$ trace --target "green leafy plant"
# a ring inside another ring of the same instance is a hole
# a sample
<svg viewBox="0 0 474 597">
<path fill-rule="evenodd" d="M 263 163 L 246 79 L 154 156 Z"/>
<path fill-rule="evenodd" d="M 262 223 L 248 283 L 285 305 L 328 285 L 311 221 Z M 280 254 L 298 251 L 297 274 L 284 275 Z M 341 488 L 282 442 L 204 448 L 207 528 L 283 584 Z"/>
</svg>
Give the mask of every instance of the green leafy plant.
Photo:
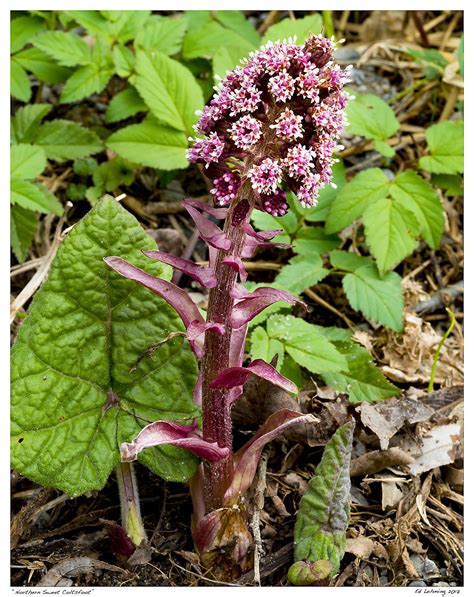
<svg viewBox="0 0 474 597">
<path fill-rule="evenodd" d="M 373 94 L 356 94 L 354 100 L 349 103 L 346 111 L 349 124 L 347 127 L 348 132 L 373 140 L 375 149 L 386 157 L 392 157 L 396 154 L 394 150 L 386 141 L 398 131 L 400 125 L 392 109 L 384 100 Z"/>
</svg>

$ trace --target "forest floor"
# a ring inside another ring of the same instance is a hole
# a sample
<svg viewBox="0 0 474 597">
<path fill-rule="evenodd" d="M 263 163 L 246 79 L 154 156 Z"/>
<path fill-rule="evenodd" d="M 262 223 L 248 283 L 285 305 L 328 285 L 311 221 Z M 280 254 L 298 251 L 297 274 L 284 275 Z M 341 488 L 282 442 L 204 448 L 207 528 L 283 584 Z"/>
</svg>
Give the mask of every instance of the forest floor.
<svg viewBox="0 0 474 597">
<path fill-rule="evenodd" d="M 339 326 L 349 319 L 358 341 L 366 347 L 386 376 L 402 390 L 400 396 L 374 404 L 351 404 L 346 396 L 311 381 L 298 398 L 302 411 L 314 413 L 321 421 L 314 432 L 297 429 L 293 435 L 273 442 L 265 451 L 258 473 L 257 492 L 264 496 L 264 506 L 260 511 L 261 554 L 257 557 L 261 586 L 287 586 L 286 574 L 292 562 L 293 530 L 299 501 L 332 433 L 351 416 L 356 420 L 351 476 L 352 498 L 347 548 L 335 586 L 461 586 L 463 582 L 463 249 L 463 198 L 442 196 L 447 220 L 440 249 L 433 251 L 423 243 L 399 268 L 405 295 L 405 331 L 397 334 L 381 326 L 368 326 L 365 320 L 349 307 L 340 289 L 324 282 L 318 285 L 318 295 L 332 310 L 321 304 L 311 314 L 312 322 Z M 12 506 L 12 586 L 215 586 L 223 583 L 209 577 L 194 552 L 190 530 L 191 502 L 185 485 L 164 482 L 138 463 L 142 510 L 150 546 L 137 550 L 128 562 L 114 556 L 109 523 L 121 520 L 116 482 L 113 476 L 103 490 L 72 499 L 57 490 L 42 487 L 13 472 L 11 478 Z M 401 123 L 396 159 L 404 169 L 418 158 L 417 145 L 427 124 L 451 117 L 463 89 L 440 79 L 425 79 L 422 66 L 408 66 L 400 47 L 422 48 L 427 35 L 430 46 L 442 51 L 454 51 L 463 25 L 458 13 L 423 13 L 423 24 L 406 19 L 406 12 L 374 12 L 359 25 L 351 13 L 335 12 L 336 33 L 347 40 L 337 57 L 342 64 L 354 64 L 354 87 L 359 91 L 375 93 L 390 102 Z M 150 203 L 145 181 L 137 181 L 134 193 L 122 201 L 154 235 L 178 253 L 187 249 L 197 260 L 205 260 L 204 246 L 192 239 L 193 225 L 176 202 L 176 181 Z M 19 313 L 27 309 L 33 292 L 28 284 L 54 243 L 57 216 L 45 216 L 29 262 L 12 268 L 12 295 Z M 383 167 L 383 159 L 366 139 L 352 137 L 342 154 L 350 174 L 369 166 Z M 233 413 L 238 426 L 236 444 L 242 444 L 258 422 L 258 405 L 251 410 L 244 404 Z M 456 322 L 438 364 L 434 393 L 427 392 L 434 352 L 448 326 L 447 304 L 454 313 Z M 270 250 L 257 256 L 260 266 L 252 269 L 250 279 L 255 282 L 266 282 L 273 273 L 264 266 L 275 258 Z M 183 173 L 178 189 L 194 196 L 207 192 L 202 183 L 188 180 L 189 172 Z M 88 210 L 87 203 L 75 202 L 63 226 L 71 226 Z M 425 454 L 417 469 L 409 469 L 411 451 Z M 253 571 L 234 581 L 239 586 L 256 584 Z M 58 165 L 57 186 L 63 184 L 64 172 Z M 15 318 L 12 335 L 14 340 L 21 318 Z"/>
</svg>

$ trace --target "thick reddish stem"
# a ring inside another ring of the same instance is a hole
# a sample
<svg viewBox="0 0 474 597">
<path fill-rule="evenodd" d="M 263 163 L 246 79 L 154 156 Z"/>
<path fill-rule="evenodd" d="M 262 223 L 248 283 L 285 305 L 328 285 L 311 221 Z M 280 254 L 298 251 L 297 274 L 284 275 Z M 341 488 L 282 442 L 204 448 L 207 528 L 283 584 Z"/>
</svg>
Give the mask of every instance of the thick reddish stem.
<svg viewBox="0 0 474 597">
<path fill-rule="evenodd" d="M 232 390 L 224 388 L 211 388 L 210 383 L 224 370 L 230 366 L 230 349 L 232 329 L 230 325 L 234 299 L 230 293 L 236 284 L 237 274 L 233 268 L 223 262 L 224 258 L 230 256 L 240 257 L 245 237 L 245 233 L 241 225 L 232 224 L 233 213 L 236 207 L 244 198 L 249 199 L 249 184 L 243 186 L 230 209 L 224 227 L 225 233 L 232 242 L 232 247 L 229 251 L 218 250 L 214 270 L 217 281 L 217 287 L 210 289 L 207 316 L 207 321 L 223 324 L 226 332 L 221 336 L 206 332 L 204 354 L 202 361 L 202 388 L 203 438 L 210 442 L 217 442 L 219 446 L 232 449 L 232 431 L 230 394 Z M 231 480 L 231 455 L 226 459 L 205 465 L 204 492 L 207 513 L 221 507 L 226 489 Z M 252 208 L 251 204 L 244 221 L 248 221 Z"/>
</svg>

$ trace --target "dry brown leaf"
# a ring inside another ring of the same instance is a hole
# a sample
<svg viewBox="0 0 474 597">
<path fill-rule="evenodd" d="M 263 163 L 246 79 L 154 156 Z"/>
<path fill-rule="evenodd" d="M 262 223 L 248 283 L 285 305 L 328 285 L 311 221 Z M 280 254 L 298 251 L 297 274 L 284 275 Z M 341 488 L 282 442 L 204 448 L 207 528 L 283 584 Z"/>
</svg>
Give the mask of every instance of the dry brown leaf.
<svg viewBox="0 0 474 597">
<path fill-rule="evenodd" d="M 375 542 L 371 539 L 360 535 L 355 538 L 351 538 L 347 539 L 346 548 L 346 553 L 350 553 L 361 559 L 368 559 L 371 555 L 375 546 Z"/>
<path fill-rule="evenodd" d="M 458 449 L 460 442 L 461 428 L 459 424 L 449 424 L 435 427 L 428 431 L 426 435 L 415 442 L 412 438 L 404 437 L 401 442 L 401 447 L 415 458 L 414 462 L 407 466 L 413 475 L 418 475 L 422 473 L 444 465 L 453 463 L 458 455 Z"/>
<path fill-rule="evenodd" d="M 388 509 L 395 508 L 399 504 L 400 500 L 404 497 L 404 493 L 401 488 L 404 485 L 398 481 L 401 481 L 393 477 L 388 477 L 388 475 L 386 479 L 381 479 L 382 501 L 382 510 L 385 511 Z"/>
<path fill-rule="evenodd" d="M 362 403 L 357 409 L 361 415 L 361 420 L 364 425 L 370 429 L 379 437 L 381 449 L 386 450 L 389 445 L 389 441 L 405 423 L 411 424 L 427 420 L 434 414 L 434 410 L 430 407 L 422 403 L 412 399 L 406 398 L 393 398 L 378 403 L 374 405 L 367 403 Z"/>
</svg>

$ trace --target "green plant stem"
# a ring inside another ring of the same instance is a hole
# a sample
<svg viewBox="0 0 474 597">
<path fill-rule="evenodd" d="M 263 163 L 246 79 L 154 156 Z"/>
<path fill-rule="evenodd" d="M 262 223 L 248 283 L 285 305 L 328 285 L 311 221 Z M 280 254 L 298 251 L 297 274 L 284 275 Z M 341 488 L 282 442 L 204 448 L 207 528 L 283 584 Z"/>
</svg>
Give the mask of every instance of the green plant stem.
<svg viewBox="0 0 474 597">
<path fill-rule="evenodd" d="M 140 511 L 138 488 L 132 462 L 121 462 L 116 468 L 116 473 L 120 499 L 121 507 L 121 517 L 122 525 L 134 545 L 139 546 L 142 542 L 147 540 L 146 534 L 144 529 Z"/>
<path fill-rule="evenodd" d="M 328 10 L 323 10 L 322 13 L 325 34 L 328 38 L 329 37 L 335 36 L 335 30 L 332 17 L 332 11 Z"/>
<path fill-rule="evenodd" d="M 432 392 L 434 387 L 434 383 L 437 367 L 438 362 L 441 350 L 446 340 L 450 335 L 454 327 L 456 321 L 455 316 L 452 311 L 448 308 L 445 309 L 449 315 L 450 319 L 450 324 L 447 330 L 443 336 L 436 350 L 434 357 L 428 389 L 428 393 Z"/>
</svg>

